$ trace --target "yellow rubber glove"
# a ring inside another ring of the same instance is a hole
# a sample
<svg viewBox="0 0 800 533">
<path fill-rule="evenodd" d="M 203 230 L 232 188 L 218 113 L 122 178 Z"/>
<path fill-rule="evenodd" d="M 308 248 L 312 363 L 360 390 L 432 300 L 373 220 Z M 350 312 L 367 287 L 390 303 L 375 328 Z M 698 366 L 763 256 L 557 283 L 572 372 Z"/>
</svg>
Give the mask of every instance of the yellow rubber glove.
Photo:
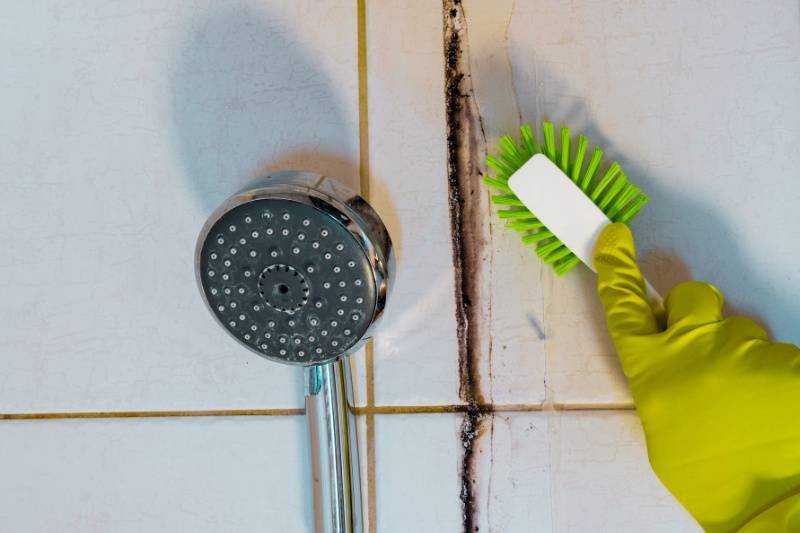
<svg viewBox="0 0 800 533">
<path fill-rule="evenodd" d="M 676 286 L 666 298 L 663 310 L 653 310 L 646 299 L 643 279 L 635 260 L 635 248 L 630 230 L 623 224 L 612 224 L 602 234 L 594 251 L 594 263 L 598 273 L 598 289 L 612 336 L 644 428 L 650 462 L 661 481 L 707 531 L 800 532 L 800 350 L 796 346 L 770 342 L 764 330 L 746 317 L 722 317 L 723 296 L 713 285 L 694 281 Z"/>
</svg>

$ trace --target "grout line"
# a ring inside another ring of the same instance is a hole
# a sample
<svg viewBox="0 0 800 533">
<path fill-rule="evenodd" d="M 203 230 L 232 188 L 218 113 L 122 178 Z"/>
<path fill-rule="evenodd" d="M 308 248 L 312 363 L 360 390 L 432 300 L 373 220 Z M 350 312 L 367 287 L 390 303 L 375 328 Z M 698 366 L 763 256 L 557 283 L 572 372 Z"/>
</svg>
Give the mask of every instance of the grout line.
<svg viewBox="0 0 800 533">
<path fill-rule="evenodd" d="M 523 412 L 544 411 L 543 406 L 539 404 L 524 405 L 520 404 L 497 405 L 483 404 L 442 404 L 438 405 L 410 405 L 376 406 L 372 407 L 366 406 L 353 408 L 356 415 L 367 415 L 424 414 L 459 413 L 473 412 L 480 413 L 503 412 Z"/>
<path fill-rule="evenodd" d="M 304 414 L 304 409 L 299 408 L 273 409 L 239 409 L 217 410 L 178 410 L 156 411 L 119 411 L 97 412 L 43 412 L 21 413 L 0 413 L 0 420 L 46 420 L 69 419 L 105 419 L 128 418 L 158 418 L 181 417 L 220 417 L 243 416 L 295 416 Z"/>
<path fill-rule="evenodd" d="M 581 403 L 576 403 L 572 404 L 566 403 L 556 403 L 552 404 L 554 410 L 559 411 L 626 411 L 635 410 L 634 403 L 618 402 L 616 403 L 599 404 Z"/>
<path fill-rule="evenodd" d="M 407 414 L 458 413 L 466 412 L 471 406 L 467 404 L 444 404 L 442 405 L 407 405 L 385 406 L 371 406 L 354 407 L 356 415 L 384 415 Z"/>
<path fill-rule="evenodd" d="M 374 405 L 374 387 L 367 386 L 368 403 L 364 406 L 351 406 L 352 412 L 358 416 L 365 416 L 368 422 L 367 440 L 374 442 L 374 415 L 465 413 L 473 409 L 483 413 L 515 413 L 549 411 L 628 411 L 635 410 L 635 405 L 628 403 L 591 404 L 587 403 L 525 404 L 476 404 L 400 405 Z M 154 418 L 260 416 L 298 416 L 306 414 L 303 408 L 272 408 L 270 409 L 238 409 L 138 411 L 56 412 L 0 413 L 0 420 L 38 420 L 85 419 Z M 374 479 L 374 452 L 371 461 L 368 456 L 368 478 Z M 373 359 L 371 346 L 367 347 L 367 361 Z M 372 381 L 371 365 L 367 365 L 368 383 Z M 372 491 L 374 496 L 374 485 Z"/>
<path fill-rule="evenodd" d="M 481 312 L 484 296 L 482 288 L 485 216 L 481 211 L 481 203 L 472 203 L 480 175 L 478 171 L 481 165 L 475 148 L 482 123 L 475 107 L 468 55 L 466 18 L 461 0 L 442 0 L 443 10 L 444 96 L 445 111 L 448 199 L 448 205 L 452 243 L 456 330 L 458 349 L 459 399 L 469 406 L 463 413 L 459 436 L 462 445 L 459 466 L 462 532 L 473 533 L 478 530 L 478 508 L 483 506 L 481 486 L 478 482 L 479 456 L 483 453 L 479 441 L 485 433 L 487 422 L 491 422 L 492 412 L 481 409 L 487 402 L 483 389 L 481 370 L 482 335 L 486 334 Z"/>
<path fill-rule="evenodd" d="M 509 412 L 507 413 L 520 412 L 527 412 L 542 411 L 546 410 L 545 405 L 541 404 L 502 404 L 496 405 L 486 406 L 488 411 L 496 413 Z"/>
<path fill-rule="evenodd" d="M 369 133 L 367 51 L 366 0 L 357 0 L 357 47 L 359 138 L 359 167 L 360 193 L 363 198 L 369 201 L 370 188 Z M 375 420 L 373 411 L 375 402 L 374 371 L 374 345 L 371 338 L 365 346 L 365 371 L 366 405 L 370 412 L 366 414 L 366 463 L 367 493 L 366 497 L 367 519 L 367 533 L 375 533 L 377 528 L 376 519 L 376 489 L 375 472 L 376 468 L 375 453 Z"/>
<path fill-rule="evenodd" d="M 487 404 L 451 404 L 429 405 L 387 405 L 354 407 L 353 410 L 356 415 L 386 415 L 409 414 L 435 414 L 476 412 L 481 414 L 488 413 L 517 413 L 551 411 L 628 411 L 636 409 L 633 405 L 624 403 L 602 404 L 593 404 L 581 403 L 571 404 L 560 403 L 556 404 L 501 404 L 497 405 Z"/>
<path fill-rule="evenodd" d="M 362 197 L 369 202 L 370 188 L 369 141 L 367 67 L 366 18 L 366 0 L 357 0 L 357 41 L 358 99 L 359 141 L 359 166 L 360 192 Z"/>
</svg>

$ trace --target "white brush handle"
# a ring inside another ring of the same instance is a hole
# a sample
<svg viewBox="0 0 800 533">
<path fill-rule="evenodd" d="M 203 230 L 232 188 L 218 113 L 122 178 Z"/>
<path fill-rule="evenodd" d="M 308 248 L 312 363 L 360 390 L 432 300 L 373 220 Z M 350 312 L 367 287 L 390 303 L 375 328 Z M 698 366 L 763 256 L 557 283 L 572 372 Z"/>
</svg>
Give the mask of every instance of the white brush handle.
<svg viewBox="0 0 800 533">
<path fill-rule="evenodd" d="M 508 182 L 510 189 L 537 218 L 588 267 L 595 271 L 592 261 L 593 250 L 600 234 L 611 221 L 606 216 L 563 171 L 543 154 L 536 154 L 511 176 Z M 662 298 L 648 281 L 644 280 L 648 298 L 654 307 L 662 305 Z"/>
</svg>

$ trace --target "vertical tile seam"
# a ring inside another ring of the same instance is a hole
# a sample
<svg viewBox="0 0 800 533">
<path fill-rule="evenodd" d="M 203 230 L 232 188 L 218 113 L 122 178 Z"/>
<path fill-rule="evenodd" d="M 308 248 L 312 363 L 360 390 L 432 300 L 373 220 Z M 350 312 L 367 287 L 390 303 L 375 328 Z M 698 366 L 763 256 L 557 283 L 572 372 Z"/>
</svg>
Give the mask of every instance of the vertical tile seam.
<svg viewBox="0 0 800 533">
<path fill-rule="evenodd" d="M 466 22 L 461 0 L 442 0 L 443 34 L 448 202 L 452 244 L 456 329 L 458 344 L 459 397 L 466 405 L 460 431 L 462 453 L 459 468 L 462 532 L 471 533 L 478 531 L 478 456 L 482 453 L 477 441 L 487 432 L 487 421 L 491 422 L 492 413 L 482 411 L 481 405 L 486 404 L 481 384 L 480 358 L 481 354 L 481 307 L 482 303 L 481 260 L 484 245 L 482 231 L 483 214 L 476 210 L 475 195 L 481 186 L 473 179 L 479 167 L 475 145 L 476 128 L 483 128 L 474 106 L 466 41 Z"/>
<path fill-rule="evenodd" d="M 369 131 L 367 41 L 366 12 L 366 0 L 357 0 L 356 6 L 357 32 L 358 109 L 359 155 L 359 171 L 360 193 L 366 200 L 370 201 Z M 376 533 L 376 493 L 375 472 L 376 468 L 375 457 L 375 422 L 374 407 L 375 403 L 374 370 L 374 344 L 371 338 L 365 346 L 365 369 L 366 407 L 368 411 L 365 416 L 366 436 L 366 477 L 367 485 L 366 504 L 368 533 Z"/>
</svg>

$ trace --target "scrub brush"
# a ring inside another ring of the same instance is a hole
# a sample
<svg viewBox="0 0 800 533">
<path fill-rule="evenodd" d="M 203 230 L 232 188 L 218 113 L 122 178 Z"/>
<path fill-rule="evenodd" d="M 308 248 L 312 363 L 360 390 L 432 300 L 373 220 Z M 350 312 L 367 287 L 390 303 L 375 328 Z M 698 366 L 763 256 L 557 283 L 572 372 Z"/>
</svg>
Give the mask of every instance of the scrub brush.
<svg viewBox="0 0 800 533">
<path fill-rule="evenodd" d="M 569 128 L 562 126 L 560 130 L 560 146 L 556 145 L 554 125 L 545 121 L 542 128 L 543 140 L 539 146 L 530 125 L 520 127 L 521 139 L 517 142 L 507 135 L 501 138 L 497 156 L 487 156 L 486 164 L 494 173 L 483 178 L 485 185 L 499 193 L 491 196 L 492 203 L 501 207 L 496 214 L 505 221 L 507 227 L 521 233 L 524 244 L 536 244 L 536 254 L 559 275 L 565 274 L 582 261 L 592 269 L 591 256 L 596 237 L 609 222 L 627 222 L 633 219 L 650 199 L 641 190 L 629 181 L 617 162 L 613 162 L 604 172 L 599 172 L 604 151 L 597 147 L 588 155 L 588 139 L 579 134 L 573 156 Z"/>
</svg>

